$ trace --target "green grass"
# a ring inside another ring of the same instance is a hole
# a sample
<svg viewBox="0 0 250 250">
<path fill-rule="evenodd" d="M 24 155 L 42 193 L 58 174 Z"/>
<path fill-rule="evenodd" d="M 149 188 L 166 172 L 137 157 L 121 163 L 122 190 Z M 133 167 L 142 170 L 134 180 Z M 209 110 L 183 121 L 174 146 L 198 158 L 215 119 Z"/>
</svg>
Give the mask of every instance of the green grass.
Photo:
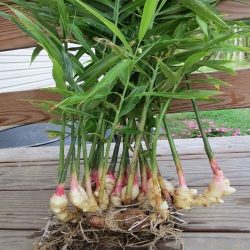
<svg viewBox="0 0 250 250">
<path fill-rule="evenodd" d="M 240 135 L 245 135 L 250 134 L 250 111 L 249 107 L 244 109 L 234 109 L 211 111 L 201 111 L 201 117 L 204 123 L 204 127 L 207 129 L 212 129 L 217 130 L 222 128 L 226 128 L 227 132 L 221 132 L 209 133 L 208 136 L 231 136 L 238 128 L 240 131 Z M 170 114 L 167 116 L 170 123 L 172 129 L 172 133 L 175 138 L 197 137 L 197 129 L 193 129 L 188 127 L 187 123 L 195 123 L 195 114 L 192 112 L 186 112 L 184 113 Z M 211 122 L 214 122 L 214 125 L 211 125 Z"/>
</svg>

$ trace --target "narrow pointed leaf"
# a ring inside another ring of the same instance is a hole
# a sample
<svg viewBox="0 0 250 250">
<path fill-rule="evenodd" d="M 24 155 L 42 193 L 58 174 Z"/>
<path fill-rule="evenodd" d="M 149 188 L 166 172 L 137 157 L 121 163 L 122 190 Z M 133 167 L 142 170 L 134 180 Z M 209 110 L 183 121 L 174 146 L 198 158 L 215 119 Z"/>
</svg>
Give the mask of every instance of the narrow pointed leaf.
<svg viewBox="0 0 250 250">
<path fill-rule="evenodd" d="M 123 105 L 121 110 L 120 117 L 124 116 L 125 115 L 135 108 L 135 107 L 139 102 L 142 97 L 137 95 L 139 93 L 141 93 L 145 91 L 147 87 L 146 85 L 142 85 L 140 86 L 136 86 L 129 95 L 126 99 L 126 100 Z"/>
<path fill-rule="evenodd" d="M 202 30 L 205 34 L 207 37 L 208 35 L 208 26 L 206 22 L 205 20 L 204 22 L 204 19 L 198 16 L 196 16 L 196 18 L 197 22 Z"/>
<path fill-rule="evenodd" d="M 139 41 L 142 41 L 147 31 L 152 23 L 155 12 L 157 6 L 158 0 L 146 0 L 144 7 L 141 21 L 139 31 L 139 36 L 138 34 Z"/>
<path fill-rule="evenodd" d="M 189 72 L 188 71 L 192 68 L 193 65 L 197 63 L 204 57 L 209 53 L 206 51 L 201 51 L 203 52 L 199 52 L 194 54 L 187 58 L 187 60 L 185 62 L 182 70 L 184 74 Z"/>
<path fill-rule="evenodd" d="M 187 90 L 183 91 L 180 91 L 175 93 L 159 92 L 146 92 L 138 95 L 145 96 L 152 96 L 165 98 L 184 99 L 194 99 L 205 100 L 209 99 L 213 96 L 222 94 L 224 92 L 209 90 Z"/>
<path fill-rule="evenodd" d="M 33 51 L 31 56 L 31 60 L 30 64 L 32 64 L 35 59 L 40 53 L 43 49 L 43 47 L 39 45 L 37 45 Z"/>
<path fill-rule="evenodd" d="M 56 87 L 59 89 L 67 89 L 66 84 L 63 78 L 64 72 L 62 68 L 58 63 L 57 61 L 52 59 L 53 67 L 52 71 L 53 77 L 56 83 Z"/>
<path fill-rule="evenodd" d="M 206 4 L 205 1 L 201 0 L 182 0 L 181 3 L 186 7 L 191 10 L 198 16 L 204 19 L 205 20 L 210 22 L 210 21 L 215 23 L 221 27 L 225 28 L 229 28 L 227 24 L 216 14 L 210 6 L 211 5 Z"/>
<path fill-rule="evenodd" d="M 71 2 L 79 4 L 79 5 L 85 9 L 90 13 L 93 15 L 109 28 L 122 42 L 126 48 L 130 51 L 132 51 L 132 50 L 129 44 L 126 40 L 126 39 L 122 33 L 117 27 L 114 23 L 111 22 L 107 19 L 101 14 L 93 8 L 79 0 L 70 0 Z"/>
<path fill-rule="evenodd" d="M 93 61 L 97 61 L 97 58 L 93 51 L 91 49 L 89 45 L 85 39 L 84 40 L 84 36 L 82 32 L 79 28 L 79 27 L 74 24 L 72 24 L 70 25 L 71 31 L 72 33 L 75 37 L 80 43 L 83 47 L 88 53 L 91 57 Z"/>
</svg>

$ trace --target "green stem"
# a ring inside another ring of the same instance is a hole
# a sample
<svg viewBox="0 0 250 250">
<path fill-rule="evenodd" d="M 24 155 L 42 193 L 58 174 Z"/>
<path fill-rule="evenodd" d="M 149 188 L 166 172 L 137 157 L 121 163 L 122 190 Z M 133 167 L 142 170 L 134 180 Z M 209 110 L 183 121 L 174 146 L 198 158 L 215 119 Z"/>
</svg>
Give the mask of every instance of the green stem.
<svg viewBox="0 0 250 250">
<path fill-rule="evenodd" d="M 102 179 L 104 169 L 103 171 L 104 159 L 103 160 L 104 155 L 104 142 L 102 141 L 99 142 L 98 151 L 98 181 L 97 185 L 96 185 L 98 189 L 101 188 L 100 183 Z M 101 135 L 104 135 L 105 131 L 105 125 L 103 122 L 101 130 Z"/>
<path fill-rule="evenodd" d="M 201 133 L 202 138 L 204 145 L 205 150 L 207 155 L 210 161 L 211 160 L 212 160 L 214 156 L 206 134 L 203 127 L 199 111 L 198 106 L 195 100 L 196 99 L 191 99 L 192 105 L 195 113 L 196 119 L 199 129 Z M 191 84 L 189 83 L 187 83 L 188 88 L 190 91 L 191 87 Z M 187 80 L 187 77 L 186 78 Z"/>
<path fill-rule="evenodd" d="M 223 173 L 218 164 L 214 156 L 214 154 L 211 147 L 206 134 L 205 130 L 204 130 L 197 103 L 196 102 L 194 99 L 191 99 L 196 118 L 197 123 L 201 134 L 204 145 L 205 150 L 209 160 L 210 165 L 212 170 L 215 175 L 223 175 Z M 191 89 L 191 86 L 188 82 L 188 89 Z"/>
<path fill-rule="evenodd" d="M 71 172 L 72 174 L 77 176 L 79 171 L 78 167 L 77 166 L 76 159 L 75 144 L 72 149 L 71 162 Z M 73 114 L 72 116 L 71 133 L 71 141 L 75 141 L 76 140 L 74 135 L 75 133 L 75 119 Z M 80 124 L 80 121 L 79 122 Z"/>
<path fill-rule="evenodd" d="M 157 170 L 158 172 L 156 157 L 157 142 L 159 137 L 161 126 L 163 119 L 170 104 L 172 100 L 172 98 L 169 98 L 165 103 L 161 109 L 160 108 L 160 113 L 157 117 L 156 122 L 156 128 L 155 132 L 153 136 L 152 149 L 152 154 L 151 161 L 153 176 L 155 179 L 157 176 Z M 171 92 L 171 93 L 175 93 L 181 81 L 179 83 L 175 84 Z"/>
<path fill-rule="evenodd" d="M 128 166 L 129 152 L 129 148 L 128 146 L 131 139 L 131 135 L 127 134 L 124 136 L 123 137 L 123 148 L 122 152 L 121 161 L 119 167 L 116 183 L 116 186 L 115 191 L 120 192 L 122 188 L 122 186 L 124 182 L 125 175 L 127 164 Z M 134 123 L 133 119 L 129 119 L 128 123 L 127 124 L 128 128 L 132 128 L 134 124 Z M 126 125 L 126 120 L 124 124 Z"/>
<path fill-rule="evenodd" d="M 139 160 L 140 169 L 141 179 L 141 191 L 145 193 L 147 192 L 147 166 L 143 156 L 140 153 Z"/>
<path fill-rule="evenodd" d="M 124 101 L 128 86 L 129 86 L 129 76 L 127 80 L 126 78 L 126 84 L 122 94 L 118 109 L 116 112 L 116 113 L 109 137 L 109 139 L 108 139 L 105 153 L 103 170 L 102 174 L 100 190 L 100 201 L 104 200 L 103 199 L 105 184 L 106 176 L 108 168 L 108 162 L 110 150 L 111 145 L 115 131 L 117 125 L 119 120 L 120 116 L 121 109 Z"/>
<path fill-rule="evenodd" d="M 134 149 L 133 157 L 132 157 L 127 186 L 125 198 L 125 204 L 131 204 L 132 199 L 132 191 L 136 167 L 138 161 L 138 157 L 141 145 L 141 140 L 143 136 L 143 133 L 146 121 L 148 109 L 151 101 L 151 97 L 149 94 L 146 98 L 143 109 L 140 123 L 138 128 L 139 132 L 137 136 L 136 137 Z M 149 87 L 149 92 L 151 92 L 153 88 L 158 71 L 159 67 L 158 61 L 155 69 L 153 73 L 153 76 L 150 82 Z"/>
<path fill-rule="evenodd" d="M 125 175 L 127 164 L 127 153 L 128 151 L 127 146 L 125 142 L 123 142 L 123 149 L 122 153 L 121 160 L 119 167 L 118 174 L 116 180 L 115 188 L 113 192 L 114 193 L 118 193 L 119 195 L 121 191 L 123 186 Z"/>
<path fill-rule="evenodd" d="M 65 148 L 64 150 L 65 144 L 65 131 L 66 119 L 66 115 L 64 111 L 62 114 L 62 122 L 61 129 L 60 140 L 60 144 L 59 161 L 58 178 L 59 179 L 62 172 L 64 168 L 64 152 Z"/>
<path fill-rule="evenodd" d="M 185 180 L 183 171 L 180 160 L 175 144 L 172 136 L 170 128 L 167 122 L 166 115 L 163 120 L 166 133 L 170 147 L 175 164 L 178 177 L 179 181 L 179 186 L 182 187 L 186 187 L 186 182 Z"/>
<path fill-rule="evenodd" d="M 81 135 L 82 141 L 82 149 L 84 164 L 84 173 L 86 188 L 86 190 L 88 194 L 92 193 L 91 183 L 90 176 L 89 160 L 87 152 L 86 141 L 85 134 L 83 130 Z"/>
<path fill-rule="evenodd" d="M 96 131 L 96 135 L 95 133 L 94 137 L 90 151 L 89 156 L 89 162 L 91 166 L 93 165 L 95 156 L 96 156 L 96 146 L 99 139 L 98 134 L 100 134 L 100 133 L 102 126 L 104 113 L 102 112 L 101 112 L 97 126 Z"/>
<path fill-rule="evenodd" d="M 116 141 L 112 157 L 111 164 L 110 164 L 108 172 L 112 174 L 114 173 L 117 162 L 118 156 L 121 140 L 121 136 L 117 135 L 116 137 L 115 135 L 115 141 Z"/>
<path fill-rule="evenodd" d="M 114 22 L 116 27 L 117 27 L 118 23 L 119 13 L 120 4 L 120 0 L 116 0 L 115 3 L 113 17 Z M 114 44 L 116 41 L 116 35 L 117 34 L 113 33 L 113 40 L 112 40 Z"/>
<path fill-rule="evenodd" d="M 70 161 L 72 157 L 72 153 L 75 147 L 75 143 L 78 133 L 80 129 L 80 123 L 78 123 L 77 129 L 76 129 L 73 137 L 71 141 L 70 145 L 66 158 L 64 162 L 64 169 L 63 167 L 61 174 L 60 172 L 59 183 L 63 183 L 65 182 L 68 170 L 68 167 L 70 163 Z"/>
<path fill-rule="evenodd" d="M 197 123 L 198 123 L 199 130 L 200 130 L 204 145 L 205 150 L 207 155 L 210 161 L 211 160 L 214 158 L 214 154 L 213 153 L 210 145 L 206 134 L 203 127 L 201 119 L 198 108 L 196 101 L 194 99 L 190 100 L 192 101 L 193 108 L 195 113 Z"/>
<path fill-rule="evenodd" d="M 77 176 L 79 180 L 80 165 L 81 155 L 81 143 L 82 145 L 81 140 L 81 134 L 78 134 L 77 148 L 77 152 L 76 161 L 78 171 L 77 172 Z"/>
<path fill-rule="evenodd" d="M 152 170 L 153 175 L 156 179 L 157 175 L 157 167 L 156 156 L 157 144 L 160 132 L 160 128 L 161 128 L 162 121 L 168 108 L 171 101 L 171 99 L 168 99 L 162 108 L 161 107 L 160 113 L 157 117 L 156 122 L 156 128 L 155 132 L 152 137 L 152 152 L 150 162 L 151 160 Z M 172 92 L 173 92 L 176 90 L 177 86 L 175 86 Z"/>
</svg>

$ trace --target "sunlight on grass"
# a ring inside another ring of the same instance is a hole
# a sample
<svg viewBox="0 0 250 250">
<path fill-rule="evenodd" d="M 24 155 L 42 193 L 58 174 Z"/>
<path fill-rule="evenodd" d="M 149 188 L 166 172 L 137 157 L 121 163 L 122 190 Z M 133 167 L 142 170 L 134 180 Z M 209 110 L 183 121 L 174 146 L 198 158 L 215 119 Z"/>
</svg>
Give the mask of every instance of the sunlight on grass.
<svg viewBox="0 0 250 250">
<path fill-rule="evenodd" d="M 204 124 L 207 130 L 211 129 L 213 127 L 219 131 L 218 136 L 230 136 L 236 131 L 238 131 L 237 135 L 246 135 L 250 134 L 250 111 L 249 107 L 244 109 L 234 109 L 211 111 L 202 111 L 201 116 L 204 122 Z M 190 122 L 195 122 L 195 114 L 192 112 L 186 112 L 182 113 L 174 114 L 169 114 L 168 117 L 173 134 L 175 138 L 182 138 L 195 137 L 195 131 L 187 125 L 189 121 Z M 214 126 L 210 125 L 214 123 Z"/>
</svg>

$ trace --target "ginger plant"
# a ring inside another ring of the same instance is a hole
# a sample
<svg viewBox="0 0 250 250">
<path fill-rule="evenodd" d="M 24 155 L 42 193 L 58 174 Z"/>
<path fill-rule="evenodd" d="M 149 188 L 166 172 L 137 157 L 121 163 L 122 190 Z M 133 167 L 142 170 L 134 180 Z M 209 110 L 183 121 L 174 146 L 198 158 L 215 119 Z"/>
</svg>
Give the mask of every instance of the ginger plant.
<svg viewBox="0 0 250 250">
<path fill-rule="evenodd" d="M 205 66 L 213 69 L 231 72 L 225 65 L 226 61 L 211 59 L 214 54 L 220 51 L 245 50 L 245 48 L 229 45 L 227 41 L 246 32 L 246 27 L 241 23 L 233 25 L 241 25 L 241 30 L 236 33 L 231 23 L 223 20 L 216 12 L 213 6 L 217 1 L 183 0 L 102 1 L 60 0 L 37 0 L 33 1 L 11 0 L 11 5 L 5 4 L 10 10 L 12 14 L 0 13 L 4 17 L 10 19 L 38 43 L 32 55 L 33 62 L 42 49 L 46 50 L 53 65 L 53 75 L 56 87 L 50 90 L 61 94 L 61 101 L 48 100 L 42 103 L 43 108 L 54 114 L 61 126 L 60 134 L 61 138 L 57 188 L 50 201 L 50 209 L 61 223 L 81 223 L 84 217 L 87 228 L 105 229 L 109 232 L 131 233 L 131 242 L 147 234 L 158 239 L 170 236 L 167 225 L 171 222 L 172 206 L 189 209 L 196 205 L 208 205 L 221 201 L 222 195 L 232 193 L 233 190 L 217 165 L 205 135 L 203 139 L 214 175 L 209 189 L 205 190 L 203 195 L 197 195 L 196 191 L 188 188 L 177 151 L 165 116 L 172 104 L 172 99 L 187 99 L 193 101 L 198 123 L 201 123 L 195 101 L 211 99 L 222 93 L 216 90 L 200 89 L 197 83 L 195 89 L 185 90 L 182 84 L 186 76 Z M 176 189 L 162 177 L 157 161 L 157 143 L 160 138 L 160 131 L 164 124 L 166 133 L 176 167 L 179 185 Z M 65 126 L 69 128 L 72 142 L 66 155 L 64 143 Z M 65 192 L 65 184 L 70 172 L 70 190 Z M 82 63 L 81 59 L 84 54 L 89 61 Z M 125 244 L 123 239 L 119 238 L 120 244 Z M 162 232 L 164 225 L 166 230 Z"/>
</svg>

